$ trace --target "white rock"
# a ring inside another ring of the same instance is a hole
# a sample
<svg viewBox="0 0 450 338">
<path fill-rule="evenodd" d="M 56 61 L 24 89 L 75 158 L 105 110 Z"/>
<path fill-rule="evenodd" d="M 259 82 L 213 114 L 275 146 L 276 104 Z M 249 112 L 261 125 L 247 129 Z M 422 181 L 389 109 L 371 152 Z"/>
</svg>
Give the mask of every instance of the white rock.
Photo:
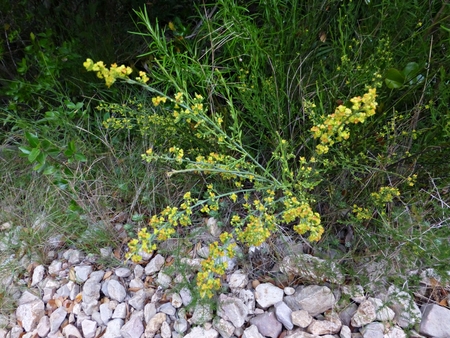
<svg viewBox="0 0 450 338">
<path fill-rule="evenodd" d="M 105 272 L 101 270 L 96 270 L 98 271 L 94 271 L 90 274 L 89 281 L 94 281 L 98 283 L 100 283 L 102 280 L 105 274 Z"/>
<path fill-rule="evenodd" d="M 344 276 L 334 262 L 329 262 L 307 254 L 293 254 L 285 257 L 280 266 L 280 271 L 286 274 L 291 274 L 302 277 L 304 279 L 313 282 L 321 282 L 325 280 L 338 285 L 343 284 L 345 280 Z"/>
<path fill-rule="evenodd" d="M 64 337 L 77 338 L 83 338 L 81 334 L 77 328 L 73 325 L 71 324 L 69 324 L 65 326 L 62 331 L 64 336 Z"/>
<path fill-rule="evenodd" d="M 43 293 L 42 300 L 45 302 L 43 303 L 48 303 L 48 301 L 52 299 L 56 291 L 56 288 L 52 288 L 47 287 L 43 288 Z"/>
<path fill-rule="evenodd" d="M 141 319 L 136 315 L 132 315 L 134 316 L 131 316 L 130 320 L 125 323 L 120 330 L 120 332 L 123 338 L 132 338 L 141 337 L 141 336 L 144 332 L 144 326 Z"/>
<path fill-rule="evenodd" d="M 190 323 L 194 325 L 201 325 L 211 320 L 212 318 L 212 311 L 210 305 L 206 304 L 205 305 L 197 304 L 194 309 L 192 316 L 189 320 Z"/>
<path fill-rule="evenodd" d="M 72 281 L 70 281 L 66 284 L 69 291 L 69 299 L 71 300 L 75 300 L 76 296 L 80 293 L 80 286 Z"/>
<path fill-rule="evenodd" d="M 217 223 L 217 221 L 215 218 L 211 217 L 210 217 L 207 222 L 207 227 L 210 234 L 215 237 L 219 237 L 221 233 L 221 230 Z"/>
<path fill-rule="evenodd" d="M 10 331 L 10 338 L 21 338 L 23 333 L 23 331 L 22 327 L 16 325 L 12 327 Z"/>
<path fill-rule="evenodd" d="M 81 307 L 82 305 L 82 309 L 87 316 L 91 315 L 96 311 L 98 310 L 98 306 L 99 302 L 96 300 L 94 300 L 89 303 L 83 302 L 82 301 Z"/>
<path fill-rule="evenodd" d="M 255 308 L 255 297 L 254 293 L 250 290 L 246 289 L 243 289 L 239 291 L 239 297 L 244 303 L 247 306 L 248 310 L 248 314 L 254 314 Z"/>
<path fill-rule="evenodd" d="M 388 333 L 384 335 L 384 338 L 405 338 L 407 337 L 405 332 L 400 328 L 396 326 L 392 328 L 391 328 Z"/>
<path fill-rule="evenodd" d="M 232 323 L 222 318 L 216 317 L 213 322 L 213 326 L 218 332 L 221 336 L 223 338 L 230 338 L 233 334 L 235 328 Z"/>
<path fill-rule="evenodd" d="M 198 327 L 194 327 L 189 334 L 188 334 L 183 338 L 217 338 L 219 334 L 218 333 L 218 332 L 211 328 L 212 329 L 206 330 L 205 329 Z"/>
<path fill-rule="evenodd" d="M 155 303 L 147 303 L 144 307 L 144 317 L 145 323 L 147 323 L 151 320 L 150 319 L 154 317 L 157 312 Z M 126 315 L 126 310 L 125 313 Z M 125 318 L 124 316 L 123 318 Z"/>
<path fill-rule="evenodd" d="M 174 323 L 173 328 L 176 332 L 181 333 L 183 333 L 187 331 L 188 325 L 187 321 L 183 318 L 178 318 Z"/>
<path fill-rule="evenodd" d="M 151 275 L 156 273 L 160 271 L 165 262 L 165 260 L 163 256 L 159 254 L 158 254 L 146 265 L 145 270 L 145 274 L 147 275 Z"/>
<path fill-rule="evenodd" d="M 65 319 L 67 315 L 67 311 L 62 307 L 60 307 L 55 310 L 50 316 L 50 333 L 54 333 L 58 331 L 61 325 Z"/>
<path fill-rule="evenodd" d="M 51 275 L 57 275 L 62 269 L 62 262 L 58 260 L 57 260 L 52 261 L 52 262 L 48 268 L 48 273 Z"/>
<path fill-rule="evenodd" d="M 363 338 L 384 338 L 384 326 L 382 323 L 376 322 L 372 322 L 366 326 L 361 329 L 361 331 Z"/>
<path fill-rule="evenodd" d="M 291 330 L 293 329 L 293 323 L 291 318 L 292 312 L 292 310 L 283 302 L 279 302 L 274 305 L 275 309 L 275 313 L 278 320 L 278 321 L 282 323 L 286 329 Z"/>
<path fill-rule="evenodd" d="M 127 268 L 121 267 L 122 268 L 117 268 L 115 271 L 116 276 L 120 278 L 125 278 L 130 276 L 131 274 L 131 270 Z"/>
<path fill-rule="evenodd" d="M 369 297 L 368 300 L 372 302 L 375 308 L 376 314 L 376 320 L 381 322 L 386 321 L 391 321 L 393 320 L 395 316 L 395 312 L 386 305 L 388 304 L 383 304 L 382 300 L 377 298 L 373 298 Z"/>
<path fill-rule="evenodd" d="M 90 303 L 99 299 L 100 297 L 100 292 L 101 286 L 99 282 L 94 280 L 89 279 L 84 283 L 83 287 L 82 296 L 83 303 Z"/>
<path fill-rule="evenodd" d="M 178 309 L 179 308 L 183 305 L 182 299 L 180 295 L 181 294 L 175 293 L 173 295 L 172 293 L 171 303 L 173 307 Z"/>
<path fill-rule="evenodd" d="M 99 306 L 100 314 L 101 321 L 106 325 L 111 318 L 112 316 L 112 310 L 109 305 L 109 303 L 104 303 Z"/>
<path fill-rule="evenodd" d="M 120 319 L 114 319 L 110 321 L 109 321 L 107 325 L 105 333 L 102 337 L 105 338 L 122 338 L 122 335 L 120 331 L 123 325 L 124 320 Z"/>
<path fill-rule="evenodd" d="M 160 271 L 158 274 L 157 281 L 156 279 L 157 284 L 161 286 L 161 287 L 165 289 L 169 287 L 172 281 L 172 278 L 168 275 Z"/>
<path fill-rule="evenodd" d="M 32 287 L 36 285 L 43 280 L 43 279 L 45 272 L 45 268 L 43 265 L 39 265 L 34 269 L 33 273 L 31 285 Z"/>
<path fill-rule="evenodd" d="M 283 296 L 284 294 L 283 290 L 269 283 L 264 283 L 258 285 L 255 290 L 255 299 L 258 304 L 264 309 L 266 309 L 271 306 L 283 300 Z"/>
<path fill-rule="evenodd" d="M 19 320 L 22 324 L 23 329 L 27 332 L 34 330 L 37 326 L 40 320 L 45 314 L 45 307 L 44 303 L 39 299 L 35 298 L 29 302 L 23 303 L 19 301 L 20 305 L 16 308 L 16 314 L 17 320 Z"/>
<path fill-rule="evenodd" d="M 313 317 L 305 310 L 297 310 L 299 311 L 294 311 L 291 316 L 293 324 L 302 328 L 304 328 L 308 327 L 311 323 L 313 319 Z"/>
<path fill-rule="evenodd" d="M 259 332 L 257 327 L 255 325 L 251 325 L 251 326 L 245 329 L 243 334 L 242 337 L 243 338 L 264 338 Z"/>
<path fill-rule="evenodd" d="M 141 265 L 137 264 L 138 265 L 135 265 L 133 272 L 134 272 L 134 276 L 137 280 L 138 279 L 142 278 L 145 270 Z"/>
<path fill-rule="evenodd" d="M 300 290 L 300 291 L 295 298 L 301 309 L 308 311 L 311 316 L 315 316 L 328 310 L 332 308 L 335 304 L 335 296 L 329 288 L 325 286 L 321 286 L 311 285 L 312 286 L 307 286 Z"/>
<path fill-rule="evenodd" d="M 129 284 L 129 288 L 131 288 L 137 290 L 144 289 L 144 282 L 139 278 L 135 278 L 131 280 Z"/>
<path fill-rule="evenodd" d="M 83 265 L 79 266 L 75 266 L 74 271 L 75 269 L 76 280 L 79 282 L 84 282 L 88 279 L 90 274 L 93 270 L 92 266 L 88 265 Z"/>
<path fill-rule="evenodd" d="M 440 306 L 436 304 L 424 304 L 421 308 L 423 315 L 422 320 L 420 324 L 420 329 L 419 333 L 423 335 L 435 337 L 450 337 L 450 310 L 444 307 Z"/>
<path fill-rule="evenodd" d="M 280 334 L 282 330 L 282 325 L 276 318 L 274 312 L 264 312 L 264 313 L 256 316 L 250 319 L 250 325 L 256 325 L 258 329 L 259 333 L 260 333 L 264 336 L 273 338 L 277 338 Z"/>
<path fill-rule="evenodd" d="M 137 310 L 141 310 L 144 308 L 145 302 L 147 298 L 147 294 L 145 290 L 138 290 L 134 295 L 128 302 L 133 308 Z"/>
<path fill-rule="evenodd" d="M 163 303 L 157 310 L 157 312 L 161 312 L 166 314 L 170 316 L 174 316 L 176 314 L 176 310 L 172 305 L 171 303 Z"/>
<path fill-rule="evenodd" d="M 348 326 L 344 325 L 343 325 L 340 332 L 340 336 L 338 337 L 343 338 L 352 338 L 352 335 L 351 330 Z"/>
<path fill-rule="evenodd" d="M 180 291 L 180 295 L 182 299 L 183 305 L 186 306 L 190 304 L 192 300 L 192 296 L 190 290 L 187 288 L 182 288 Z"/>
<path fill-rule="evenodd" d="M 219 301 L 220 316 L 224 319 L 229 321 L 236 327 L 241 327 L 245 323 L 248 313 L 248 309 L 241 299 L 234 297 L 228 297 L 222 294 Z"/>
<path fill-rule="evenodd" d="M 419 324 L 421 320 L 422 316 L 421 312 L 417 305 L 412 298 L 408 293 L 400 290 L 394 286 L 391 286 L 388 291 L 387 299 L 390 303 L 390 308 L 394 311 L 396 315 L 394 319 L 400 327 L 404 328 L 412 325 Z"/>
<path fill-rule="evenodd" d="M 96 333 L 97 325 L 98 324 L 94 321 L 86 319 L 87 320 L 82 321 L 81 326 L 84 338 L 94 338 Z"/>
<path fill-rule="evenodd" d="M 43 316 L 40 320 L 38 325 L 37 328 L 37 332 L 40 337 L 45 337 L 50 331 L 50 321 L 48 316 Z"/>
<path fill-rule="evenodd" d="M 80 251 L 72 249 L 69 249 L 63 253 L 63 257 L 72 265 L 79 264 L 81 261 L 81 255 Z"/>
<path fill-rule="evenodd" d="M 292 287 L 285 287 L 283 290 L 285 295 L 290 296 L 294 294 L 295 293 L 295 289 Z"/>
<path fill-rule="evenodd" d="M 373 322 L 376 318 L 376 312 L 374 304 L 370 301 L 369 300 L 365 300 L 359 305 L 357 310 L 355 314 L 353 316 L 351 320 L 351 322 L 352 326 L 357 327 L 361 327 L 368 324 Z"/>
<path fill-rule="evenodd" d="M 164 338 L 171 338 L 172 335 L 170 326 L 169 325 L 165 320 L 162 324 L 161 329 L 161 337 Z"/>
<path fill-rule="evenodd" d="M 342 326 L 340 322 L 335 322 L 327 320 L 317 320 L 313 319 L 310 325 L 307 327 L 307 331 L 312 334 L 317 335 L 331 334 L 338 333 L 341 329 Z"/>
<path fill-rule="evenodd" d="M 151 318 L 147 325 L 145 329 L 145 337 L 148 338 L 153 338 L 155 334 L 159 331 L 162 325 L 162 324 L 166 319 L 166 314 L 162 313 L 157 313 L 156 315 Z"/>
<path fill-rule="evenodd" d="M 241 270 L 238 270 L 229 276 L 229 286 L 232 290 L 235 289 L 241 289 L 246 287 L 249 281 L 248 276 L 247 274 L 242 272 Z"/>
<path fill-rule="evenodd" d="M 93 311 L 90 317 L 90 319 L 94 320 L 97 324 L 99 326 L 104 326 L 108 324 L 106 323 L 104 323 L 101 318 L 101 315 L 99 311 L 95 310 L 96 311 Z"/>
<path fill-rule="evenodd" d="M 109 295 L 112 299 L 116 300 L 120 303 L 121 302 L 125 299 L 126 295 L 126 291 L 123 285 L 117 281 L 112 279 L 108 282 L 108 287 L 107 287 Z"/>
</svg>

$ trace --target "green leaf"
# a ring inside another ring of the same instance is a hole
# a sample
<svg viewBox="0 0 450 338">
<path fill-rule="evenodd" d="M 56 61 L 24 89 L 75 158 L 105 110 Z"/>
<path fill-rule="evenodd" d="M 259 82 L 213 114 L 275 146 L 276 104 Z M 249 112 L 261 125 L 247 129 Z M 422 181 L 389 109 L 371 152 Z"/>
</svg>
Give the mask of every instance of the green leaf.
<svg viewBox="0 0 450 338">
<path fill-rule="evenodd" d="M 40 152 L 36 158 L 36 160 L 39 164 L 44 165 L 46 160 L 47 154 L 43 152 Z"/>
<path fill-rule="evenodd" d="M 37 135 L 29 132 L 25 132 L 25 136 L 31 147 L 34 148 L 38 147 L 40 143 Z"/>
<path fill-rule="evenodd" d="M 31 153 L 32 149 L 32 148 L 25 146 L 24 147 L 20 146 L 19 149 L 21 152 L 21 153 L 25 155 L 29 155 Z"/>
<path fill-rule="evenodd" d="M 86 162 L 87 160 L 85 156 L 83 154 L 79 153 L 75 153 L 74 157 L 76 161 L 82 162 Z"/>
<path fill-rule="evenodd" d="M 44 175 L 51 175 L 53 174 L 58 170 L 54 167 L 56 166 L 49 165 L 51 166 L 47 166 L 43 172 Z"/>
<path fill-rule="evenodd" d="M 407 82 L 415 78 L 419 71 L 419 65 L 415 62 L 411 62 L 407 64 L 403 70 L 402 73 L 404 75 L 405 79 Z"/>
<path fill-rule="evenodd" d="M 54 184 L 60 188 L 60 189 L 65 190 L 68 186 L 68 181 L 64 179 L 60 179 L 53 181 L 53 185 Z"/>
<path fill-rule="evenodd" d="M 74 141 L 70 141 L 68 144 L 67 148 L 64 152 L 64 155 L 68 157 L 70 157 L 75 153 L 76 149 L 75 150 L 75 145 Z"/>
<path fill-rule="evenodd" d="M 29 155 L 28 154 L 28 159 L 31 163 L 35 161 L 37 157 L 41 152 L 39 148 L 33 148 Z"/>
<path fill-rule="evenodd" d="M 141 221 L 143 221 L 144 217 L 144 215 L 142 214 L 133 214 L 131 218 L 132 220 L 136 222 Z"/>
<path fill-rule="evenodd" d="M 394 68 L 391 68 L 387 70 L 385 77 L 385 82 L 389 89 L 396 89 L 402 87 L 405 81 L 405 77 L 404 76 L 401 72 Z"/>
</svg>

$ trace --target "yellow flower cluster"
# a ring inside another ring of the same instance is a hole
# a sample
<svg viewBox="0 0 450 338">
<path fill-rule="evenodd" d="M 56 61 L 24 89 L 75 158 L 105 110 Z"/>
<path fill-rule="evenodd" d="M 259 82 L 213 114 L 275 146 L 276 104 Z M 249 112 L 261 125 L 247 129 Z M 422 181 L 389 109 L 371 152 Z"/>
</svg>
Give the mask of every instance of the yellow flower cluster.
<svg viewBox="0 0 450 338">
<path fill-rule="evenodd" d="M 152 235 L 147 232 L 147 228 L 142 228 L 138 233 L 138 238 L 131 240 L 128 244 L 129 251 L 125 254 L 126 259 L 130 259 L 134 262 L 140 262 L 142 259 L 141 252 L 150 253 L 154 250 L 156 250 L 156 245 L 152 244 Z"/>
<path fill-rule="evenodd" d="M 297 223 L 294 227 L 294 230 L 298 233 L 302 235 L 309 231 L 309 235 L 308 239 L 312 242 L 320 240 L 324 231 L 321 222 L 320 215 L 316 212 L 314 212 L 309 204 L 303 201 L 299 201 L 291 192 L 288 191 L 285 193 L 288 197 L 283 201 L 285 208 L 282 214 L 282 218 L 284 222 L 289 223 L 294 221 Z"/>
<path fill-rule="evenodd" d="M 197 202 L 197 199 L 192 198 L 190 193 L 186 193 L 183 198 L 184 201 L 179 208 L 175 207 L 167 207 L 158 214 L 152 216 L 149 222 L 149 226 L 154 230 L 149 234 L 147 228 L 142 228 L 138 233 L 138 238 L 131 240 L 128 244 L 128 251 L 126 254 L 126 258 L 136 262 L 142 260 L 140 253 L 142 251 L 149 253 L 157 248 L 155 241 L 163 241 L 172 237 L 176 232 L 175 228 L 178 226 L 186 226 L 191 225 L 192 205 Z"/>
<path fill-rule="evenodd" d="M 400 192 L 397 188 L 393 187 L 380 187 L 379 192 L 375 192 L 371 194 L 371 196 L 375 204 L 380 205 L 387 203 L 389 203 L 393 201 L 394 197 L 400 196 Z"/>
<path fill-rule="evenodd" d="M 372 213 L 366 208 L 360 207 L 355 204 L 354 206 L 353 204 L 353 209 L 352 211 L 356 216 L 357 219 L 361 221 L 366 220 L 368 220 L 372 218 Z"/>
<path fill-rule="evenodd" d="M 214 292 L 220 288 L 221 284 L 220 278 L 216 277 L 224 274 L 228 264 L 224 257 L 226 257 L 230 259 L 234 257 L 234 249 L 236 245 L 233 241 L 233 236 L 225 231 L 220 236 L 221 245 L 216 241 L 210 244 L 209 249 L 209 254 L 208 258 L 203 260 L 201 264 L 201 270 L 197 275 L 197 285 L 199 288 L 200 296 L 211 298 L 214 294 Z"/>
<path fill-rule="evenodd" d="M 183 149 L 179 148 L 174 146 L 174 147 L 169 148 L 169 152 L 174 154 L 175 161 L 178 163 L 182 163 L 184 155 L 184 153 Z"/>
<path fill-rule="evenodd" d="M 355 97 L 350 100 L 352 107 L 348 108 L 343 105 L 338 106 L 333 114 L 331 114 L 320 124 L 316 125 L 311 128 L 314 138 L 318 138 L 320 140 L 320 144 L 316 148 L 318 154 L 326 154 L 329 150 L 329 146 L 332 146 L 335 142 L 339 142 L 346 140 L 350 137 L 350 132 L 347 124 L 354 123 L 352 124 L 364 123 L 367 118 L 375 114 L 377 105 L 376 98 L 376 88 L 370 88 L 367 93 L 362 96 L 364 97 Z"/>
<path fill-rule="evenodd" d="M 166 103 L 167 99 L 167 97 L 166 97 L 157 96 L 152 98 L 152 102 L 155 107 L 159 106 L 162 103 Z"/>
<path fill-rule="evenodd" d="M 101 79 L 105 79 L 106 86 L 109 88 L 118 78 L 127 79 L 132 72 L 131 68 L 124 65 L 119 66 L 114 63 L 108 68 L 104 65 L 103 61 L 99 61 L 94 63 L 92 59 L 88 58 L 83 64 L 87 71 L 92 71 L 97 72 L 97 77 Z M 140 70 L 139 75 L 136 79 L 138 82 L 145 83 L 149 81 L 149 79 L 145 72 L 141 71 Z"/>
</svg>

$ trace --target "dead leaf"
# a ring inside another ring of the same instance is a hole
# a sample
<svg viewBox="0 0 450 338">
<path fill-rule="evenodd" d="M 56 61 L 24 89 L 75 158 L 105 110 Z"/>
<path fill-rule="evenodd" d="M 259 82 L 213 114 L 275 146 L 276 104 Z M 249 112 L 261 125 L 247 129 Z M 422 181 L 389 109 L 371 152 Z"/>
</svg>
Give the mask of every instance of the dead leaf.
<svg viewBox="0 0 450 338">
<path fill-rule="evenodd" d="M 68 313 L 72 313 L 75 303 L 76 302 L 74 302 L 70 300 L 66 300 L 63 302 L 63 306 Z"/>
<path fill-rule="evenodd" d="M 109 278 L 112 274 L 112 271 L 108 271 L 104 274 L 103 279 L 104 280 L 105 280 Z"/>
<path fill-rule="evenodd" d="M 69 270 L 69 279 L 70 281 L 74 281 L 75 283 L 76 279 L 76 273 L 74 269 L 74 267 L 71 267 Z"/>
<path fill-rule="evenodd" d="M 141 287 L 130 287 L 127 289 L 131 292 L 136 292 L 142 289 Z"/>
<path fill-rule="evenodd" d="M 114 250 L 114 257 L 119 260 L 121 259 L 121 250 L 122 249 L 118 248 Z"/>
<path fill-rule="evenodd" d="M 447 298 L 442 299 L 439 303 L 439 305 L 446 307 L 448 305 Z"/>
<path fill-rule="evenodd" d="M 76 296 L 74 301 L 76 302 L 74 303 L 81 303 L 82 299 L 82 292 L 78 293 L 80 294 L 76 294 L 78 295 Z"/>
<path fill-rule="evenodd" d="M 324 43 L 324 41 L 325 43 L 327 39 L 327 35 L 326 32 L 324 32 L 322 31 L 319 35 L 319 37 L 320 41 Z"/>
</svg>

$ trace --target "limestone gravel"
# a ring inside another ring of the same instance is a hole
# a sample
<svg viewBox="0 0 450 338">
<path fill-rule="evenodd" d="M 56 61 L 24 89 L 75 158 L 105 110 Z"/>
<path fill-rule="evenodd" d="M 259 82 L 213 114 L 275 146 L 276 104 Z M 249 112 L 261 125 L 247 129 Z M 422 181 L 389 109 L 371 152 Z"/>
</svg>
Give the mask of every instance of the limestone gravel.
<svg viewBox="0 0 450 338">
<path fill-rule="evenodd" d="M 192 304 L 196 297 L 188 287 L 178 288 L 177 283 L 187 280 L 177 269 L 165 269 L 166 258 L 161 255 L 149 256 L 146 264 L 126 264 L 115 269 L 96 270 L 93 258 L 74 249 L 70 249 L 58 255 L 48 266 L 36 265 L 33 272 L 19 285 L 28 287 L 16 288 L 17 307 L 13 317 L 5 319 L 6 329 L 0 330 L 0 338 L 31 337 L 93 337 L 198 338 L 238 338 L 257 338 L 266 337 L 277 338 L 281 335 L 287 338 L 367 337 L 400 338 L 406 337 L 405 327 L 420 324 L 420 333 L 424 337 L 445 337 L 450 330 L 446 323 L 450 323 L 450 310 L 436 304 L 422 305 L 423 316 L 410 294 L 392 286 L 386 292 L 368 299 L 363 286 L 315 285 L 293 285 L 280 287 L 268 282 L 251 281 L 245 269 L 227 271 L 225 287 L 215 300 L 217 304 Z M 306 280 L 313 275 L 319 276 L 319 271 L 311 271 L 305 274 Z M 197 269 L 200 259 L 193 257 L 193 269 Z M 317 260 L 307 257 L 302 262 L 310 263 Z M 339 300 L 341 292 L 350 296 Z M 304 268 L 295 270 L 301 274 Z M 334 271 L 334 278 L 339 275 Z"/>
</svg>

